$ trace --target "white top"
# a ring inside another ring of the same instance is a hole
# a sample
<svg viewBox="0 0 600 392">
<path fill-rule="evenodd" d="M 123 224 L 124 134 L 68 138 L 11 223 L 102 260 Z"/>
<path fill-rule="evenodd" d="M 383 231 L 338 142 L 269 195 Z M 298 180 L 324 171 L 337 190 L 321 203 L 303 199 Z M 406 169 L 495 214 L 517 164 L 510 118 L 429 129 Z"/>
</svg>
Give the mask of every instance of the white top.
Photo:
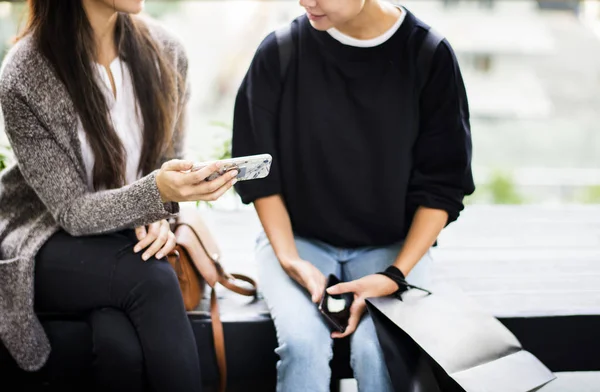
<svg viewBox="0 0 600 392">
<path fill-rule="evenodd" d="M 138 169 L 142 146 L 143 122 L 136 97 L 132 79 L 129 69 L 118 57 L 109 66 L 114 79 L 116 90 L 116 99 L 113 92 L 108 72 L 102 65 L 97 64 L 99 84 L 105 95 L 110 117 L 114 129 L 121 140 L 126 153 L 126 184 L 132 183 L 141 177 Z M 86 168 L 88 188 L 93 192 L 93 170 L 95 159 L 82 124 L 78 119 L 78 134 L 81 145 L 83 160 Z"/>
<path fill-rule="evenodd" d="M 401 15 L 393 26 L 380 36 L 370 39 L 362 40 L 364 39 L 358 39 L 347 35 L 334 28 L 327 29 L 327 32 L 335 39 L 345 45 L 357 47 L 374 47 L 380 45 L 389 39 L 397 32 L 404 20 L 406 15 L 406 11 L 402 6 L 398 6 L 401 12 Z"/>
</svg>

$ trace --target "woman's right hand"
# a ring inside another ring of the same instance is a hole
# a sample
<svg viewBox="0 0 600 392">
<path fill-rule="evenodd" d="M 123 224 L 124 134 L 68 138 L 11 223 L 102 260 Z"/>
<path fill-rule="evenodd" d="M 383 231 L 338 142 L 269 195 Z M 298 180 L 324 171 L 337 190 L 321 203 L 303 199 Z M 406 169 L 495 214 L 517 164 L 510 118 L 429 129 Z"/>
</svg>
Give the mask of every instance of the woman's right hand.
<svg viewBox="0 0 600 392">
<path fill-rule="evenodd" d="M 211 174 L 219 170 L 219 164 L 215 163 L 196 171 L 189 171 L 193 168 L 193 163 L 189 161 L 179 160 L 171 160 L 163 164 L 156 176 L 156 181 L 163 203 L 170 202 L 201 201 L 215 201 L 220 197 L 237 182 L 236 178 L 238 171 L 234 170 L 226 173 L 211 181 L 205 181 Z"/>
<path fill-rule="evenodd" d="M 304 260 L 298 259 L 281 264 L 287 274 L 302 286 L 307 289 L 311 296 L 312 302 L 319 303 L 326 287 L 327 280 L 323 273 L 311 263 Z"/>
</svg>

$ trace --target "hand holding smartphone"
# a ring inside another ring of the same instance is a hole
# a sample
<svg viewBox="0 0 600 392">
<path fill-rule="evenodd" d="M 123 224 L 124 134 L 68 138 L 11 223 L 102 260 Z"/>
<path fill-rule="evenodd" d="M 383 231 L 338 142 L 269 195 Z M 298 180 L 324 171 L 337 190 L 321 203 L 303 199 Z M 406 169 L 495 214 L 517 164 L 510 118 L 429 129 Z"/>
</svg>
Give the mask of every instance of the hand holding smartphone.
<svg viewBox="0 0 600 392">
<path fill-rule="evenodd" d="M 330 287 L 340 283 L 339 279 L 334 275 L 329 275 L 327 284 L 321 300 L 318 306 L 320 312 L 329 326 L 331 330 L 343 333 L 347 327 L 350 314 L 350 308 L 353 301 L 353 293 L 346 293 L 338 295 L 330 295 L 326 290 Z"/>
<path fill-rule="evenodd" d="M 221 169 L 207 177 L 205 181 L 211 181 L 232 170 L 238 170 L 237 181 L 244 181 L 263 178 L 268 176 L 272 162 L 272 156 L 269 154 L 261 154 L 259 155 L 247 156 L 228 159 L 218 161 Z M 192 171 L 200 170 L 205 167 L 213 163 L 214 162 L 203 162 L 194 164 Z"/>
</svg>

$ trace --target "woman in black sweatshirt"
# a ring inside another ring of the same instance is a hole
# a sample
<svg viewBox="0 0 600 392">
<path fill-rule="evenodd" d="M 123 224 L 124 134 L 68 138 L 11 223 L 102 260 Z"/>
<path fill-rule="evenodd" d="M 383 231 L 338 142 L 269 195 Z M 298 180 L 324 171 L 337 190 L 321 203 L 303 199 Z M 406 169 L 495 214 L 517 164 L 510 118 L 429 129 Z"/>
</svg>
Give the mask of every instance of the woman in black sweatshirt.
<svg viewBox="0 0 600 392">
<path fill-rule="evenodd" d="M 431 262 L 429 251 L 443 228 L 459 217 L 465 196 L 475 191 L 471 171 L 471 142 L 467 96 L 455 54 L 447 40 L 430 41 L 429 27 L 407 10 L 382 0 L 300 0 L 307 13 L 292 22 L 287 41 L 272 33 L 261 43 L 237 95 L 234 117 L 233 156 L 270 153 L 274 159 L 270 175 L 265 179 L 238 183 L 236 187 L 244 203 L 254 203 L 265 232 L 257 242 L 259 279 L 277 329 L 279 343 L 278 390 L 287 392 L 304 391 L 329 391 L 332 338 L 351 336 L 351 362 L 360 391 L 388 391 L 392 389 L 371 319 L 364 315 L 365 298 L 386 296 L 403 289 L 403 280 L 426 286 Z M 328 290 L 331 295 L 350 291 L 354 296 L 349 323 L 344 332 L 330 332 L 317 307 L 331 273 L 344 282 Z M 431 51 L 429 61 L 421 60 L 423 51 Z"/>
</svg>

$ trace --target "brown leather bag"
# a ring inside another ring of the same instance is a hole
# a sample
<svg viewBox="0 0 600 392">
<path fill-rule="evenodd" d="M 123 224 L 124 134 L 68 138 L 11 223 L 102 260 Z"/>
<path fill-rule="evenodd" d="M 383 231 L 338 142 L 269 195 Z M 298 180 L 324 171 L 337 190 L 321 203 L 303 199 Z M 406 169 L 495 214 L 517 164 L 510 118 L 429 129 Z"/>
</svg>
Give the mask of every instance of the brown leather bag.
<svg viewBox="0 0 600 392">
<path fill-rule="evenodd" d="M 204 295 L 204 289 L 207 284 L 211 289 L 210 308 L 216 358 L 220 376 L 219 391 L 224 392 L 226 388 L 227 372 L 224 337 L 215 289 L 216 284 L 219 283 L 230 290 L 242 295 L 256 297 L 257 290 L 255 281 L 244 275 L 226 273 L 220 263 L 220 251 L 214 238 L 200 216 L 200 212 L 194 209 L 182 209 L 176 221 L 171 223 L 171 227 L 176 237 L 177 243 L 176 249 L 168 256 L 168 260 L 176 272 L 178 277 L 186 310 L 190 311 L 196 309 Z M 249 283 L 243 286 L 239 285 L 239 281 Z"/>
</svg>

